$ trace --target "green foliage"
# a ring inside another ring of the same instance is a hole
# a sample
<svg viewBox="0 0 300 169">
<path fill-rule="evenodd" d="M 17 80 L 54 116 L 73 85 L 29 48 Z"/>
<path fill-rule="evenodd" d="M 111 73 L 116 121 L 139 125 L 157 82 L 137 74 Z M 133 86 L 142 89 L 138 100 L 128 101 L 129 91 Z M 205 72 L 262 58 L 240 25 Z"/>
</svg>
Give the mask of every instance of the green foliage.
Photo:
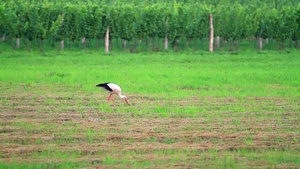
<svg viewBox="0 0 300 169">
<path fill-rule="evenodd" d="M 60 41 L 64 39 L 62 24 L 62 21 L 64 17 L 62 16 L 64 15 L 59 15 L 56 21 L 53 22 L 51 28 L 50 27 L 50 32 L 51 36 L 55 37 L 56 41 Z"/>
<path fill-rule="evenodd" d="M 81 19 L 80 26 L 80 30 L 82 33 L 82 37 L 89 38 L 93 38 L 97 37 L 97 35 L 101 34 L 102 26 L 102 17 L 103 15 L 99 6 L 90 2 L 89 3 L 88 5 L 82 5 L 80 13 L 80 21 Z M 102 34 L 104 34 L 103 32 Z"/>
<path fill-rule="evenodd" d="M 249 29 L 248 25 L 251 23 L 250 18 L 247 13 L 247 7 L 237 3 L 233 4 L 226 4 L 218 6 L 216 10 L 216 20 L 217 28 L 216 32 L 218 36 L 225 37 L 223 38 L 237 40 L 245 38 L 249 36 L 248 32 L 253 32 Z"/>
<path fill-rule="evenodd" d="M 293 34 L 293 40 L 295 40 L 300 39 L 300 4 L 299 4 L 295 12 L 296 26 L 295 30 Z"/>
<path fill-rule="evenodd" d="M 297 23 L 298 18 L 294 17 L 297 15 L 295 15 L 296 11 L 294 7 L 289 6 L 285 6 L 287 7 L 283 7 L 279 12 L 278 10 L 278 15 L 279 15 L 276 19 L 274 27 L 274 38 L 278 40 L 278 41 L 282 41 L 288 38 L 291 38 L 293 33 L 296 31 L 297 31 L 298 24 L 300 24 L 300 23 Z"/>
<path fill-rule="evenodd" d="M 209 10 L 207 6 L 205 5 L 201 5 L 199 8 L 197 3 L 195 7 L 194 5 L 189 11 L 190 11 L 189 17 L 191 20 L 192 21 L 188 23 L 187 30 L 191 31 L 190 32 L 187 37 L 196 38 L 201 38 L 199 39 L 205 38 L 209 31 L 209 26 L 207 17 L 207 13 L 209 13 Z M 198 17 L 193 17 L 195 16 L 200 16 Z"/>
<path fill-rule="evenodd" d="M 18 12 L 20 6 L 17 5 L 17 4 L 10 2 L 11 3 L 7 3 L 5 7 L 5 11 L 6 15 L 5 14 L 5 19 L 4 19 L 6 23 L 5 25 L 8 31 L 7 34 L 13 37 L 21 37 L 21 29 L 23 25 L 22 25 L 20 21 L 21 15 L 19 11 Z"/>
<path fill-rule="evenodd" d="M 137 24 L 137 37 L 141 39 L 141 38 L 145 38 L 154 37 L 158 35 L 158 22 L 156 22 L 160 19 L 159 16 L 160 12 L 159 11 L 159 5 L 157 4 L 147 5 L 142 11 L 141 9 L 140 13 L 139 20 Z"/>
<path fill-rule="evenodd" d="M 5 21 L 6 17 L 5 10 L 5 4 L 0 4 L 0 36 L 1 36 L 5 35 L 7 30 L 5 28 Z"/>
<path fill-rule="evenodd" d="M 0 5 L 0 36 L 6 34 L 13 37 L 27 37 L 29 40 L 38 39 L 42 40 L 54 37 L 58 41 L 69 39 L 73 41 L 83 38 L 103 38 L 108 26 L 110 29 L 110 39 L 115 38 L 119 38 L 127 40 L 158 37 L 161 38 L 167 37 L 171 41 L 178 39 L 201 39 L 208 36 L 209 25 L 208 24 L 208 15 L 212 12 L 215 31 L 215 35 L 231 40 L 239 40 L 255 36 L 265 38 L 271 38 L 281 41 L 292 37 L 295 40 L 299 39 L 299 27 L 300 21 L 299 2 L 293 1 L 254 1 L 249 4 L 247 0 L 240 1 L 224 0 L 217 0 L 208 2 L 182 1 L 167 2 L 162 0 L 153 2 L 147 1 L 140 2 L 134 1 L 103 1 L 97 0 L 80 2 L 71 0 L 64 2 L 59 2 L 55 0 L 37 1 L 14 0 L 16 1 L 3 1 Z"/>
<path fill-rule="evenodd" d="M 113 21 L 111 24 L 112 32 L 112 33 L 110 36 L 116 37 L 114 38 L 119 38 L 127 40 L 131 40 L 132 38 L 136 37 L 135 32 L 135 25 L 137 9 L 135 8 L 131 5 L 118 3 L 119 4 L 114 5 L 114 7 L 111 12 L 111 17 Z"/>
</svg>

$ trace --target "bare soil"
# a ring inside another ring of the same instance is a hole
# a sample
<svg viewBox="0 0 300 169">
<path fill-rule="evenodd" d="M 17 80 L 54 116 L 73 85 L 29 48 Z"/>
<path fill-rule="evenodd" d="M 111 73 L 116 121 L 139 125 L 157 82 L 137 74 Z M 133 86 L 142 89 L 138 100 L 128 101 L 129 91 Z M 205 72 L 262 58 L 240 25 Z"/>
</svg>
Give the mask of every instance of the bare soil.
<svg viewBox="0 0 300 169">
<path fill-rule="evenodd" d="M 106 107 L 103 111 L 99 105 L 107 104 L 105 96 L 98 96 L 83 94 L 62 96 L 48 95 L 21 92 L 17 95 L 3 94 L 0 99 L 0 161 L 16 161 L 20 163 L 40 163 L 70 161 L 80 162 L 85 161 L 99 168 L 129 167 L 133 164 L 120 163 L 116 162 L 112 164 L 103 165 L 108 155 L 117 161 L 124 159 L 138 163 L 145 161 L 162 162 L 154 167 L 179 168 L 192 168 L 197 166 L 191 164 L 202 159 L 202 166 L 210 165 L 208 161 L 214 161 L 216 156 L 210 156 L 212 150 L 216 151 L 221 160 L 225 157 L 226 152 L 235 152 L 239 150 L 258 151 L 266 151 L 271 150 L 299 152 L 300 142 L 299 128 L 300 124 L 299 115 L 299 103 L 296 99 L 272 97 L 250 97 L 242 99 L 238 98 L 198 97 L 193 97 L 180 100 L 167 100 L 135 95 L 130 95 L 132 107 L 124 107 L 122 100 L 117 100 L 117 107 Z M 204 108 L 206 116 L 200 111 L 192 116 L 178 117 L 178 112 L 166 112 L 171 115 L 166 119 L 159 116 L 165 112 L 154 112 L 150 115 L 142 112 L 159 106 L 178 108 Z M 266 160 L 250 162 L 246 159 L 235 155 L 233 159 L 245 161 L 244 163 L 253 167 L 265 167 L 271 164 Z M 229 110 L 219 110 L 227 106 L 242 106 L 243 111 L 239 112 Z M 54 155 L 49 159 L 50 154 L 57 151 L 68 154 L 70 158 Z M 282 167 L 300 167 L 292 162 L 286 162 Z M 207 116 L 207 114 L 216 114 L 215 118 Z M 70 156 L 75 153 L 79 153 L 75 158 Z M 255 107 L 260 111 L 250 111 Z M 170 163 L 174 159 L 178 158 L 180 154 L 180 159 Z M 177 153 L 166 153 L 171 150 Z M 112 112 L 104 112 L 108 108 Z M 136 114 L 132 108 L 140 112 Z M 142 104 L 147 103 L 148 107 Z M 200 155 L 206 152 L 204 156 Z"/>
</svg>

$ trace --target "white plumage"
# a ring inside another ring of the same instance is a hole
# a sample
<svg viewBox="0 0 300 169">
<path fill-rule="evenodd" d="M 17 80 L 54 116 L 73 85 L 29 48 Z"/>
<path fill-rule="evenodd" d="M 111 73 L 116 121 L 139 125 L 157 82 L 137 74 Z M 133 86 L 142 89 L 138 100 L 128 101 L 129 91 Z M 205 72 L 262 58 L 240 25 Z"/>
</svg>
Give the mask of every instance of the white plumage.
<svg viewBox="0 0 300 169">
<path fill-rule="evenodd" d="M 113 100 L 113 94 L 117 94 L 120 98 L 124 99 L 129 106 L 130 104 L 128 102 L 127 97 L 125 95 L 121 95 L 121 90 L 120 86 L 116 85 L 118 84 L 110 83 L 102 83 L 95 86 L 100 87 L 106 90 L 111 93 L 108 98 L 108 102 L 110 102 L 110 98 L 115 106 L 115 104 Z"/>
</svg>

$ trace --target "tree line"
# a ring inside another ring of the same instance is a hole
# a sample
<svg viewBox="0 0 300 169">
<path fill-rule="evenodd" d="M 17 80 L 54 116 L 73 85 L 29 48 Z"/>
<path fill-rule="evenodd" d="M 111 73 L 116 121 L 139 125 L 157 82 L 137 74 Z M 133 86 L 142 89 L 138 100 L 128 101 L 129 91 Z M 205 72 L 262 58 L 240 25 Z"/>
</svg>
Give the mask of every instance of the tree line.
<svg viewBox="0 0 300 169">
<path fill-rule="evenodd" d="M 282 46 L 286 40 L 294 41 L 296 48 L 300 37 L 300 5 L 298 1 L 284 1 L 289 2 L 279 7 L 276 0 L 272 3 L 257 1 L 251 1 L 251 3 L 242 3 L 245 1 L 232 1 L 228 0 L 220 1 L 212 1 L 209 3 L 199 1 L 185 3 L 176 1 L 172 2 L 157 1 L 156 3 L 140 3 L 136 2 L 104 1 L 79 1 L 57 2 L 49 0 L 40 1 L 36 0 L 19 0 L 15 1 L 6 1 L 0 2 L 0 37 L 7 37 L 11 38 L 11 45 L 13 49 L 21 37 L 30 51 L 30 42 L 33 40 L 41 40 L 41 51 L 44 51 L 44 40 L 50 39 L 61 44 L 61 49 L 65 39 L 70 42 L 69 50 L 72 50 L 72 42 L 77 41 L 82 41 L 84 45 L 87 39 L 95 39 L 97 50 L 99 39 L 110 39 L 105 42 L 107 52 L 109 44 L 113 39 L 123 39 L 124 50 L 128 41 L 134 41 L 134 45 L 144 38 L 148 47 L 149 39 L 155 45 L 160 46 L 160 40 L 163 40 L 164 49 L 168 49 L 168 43 L 175 49 L 179 40 L 185 40 L 188 46 L 192 40 L 197 44 L 197 40 L 209 37 L 209 14 L 212 14 L 213 22 L 214 36 L 216 39 L 214 43 L 219 47 L 219 39 L 236 46 L 237 50 L 239 41 L 244 39 L 257 38 L 261 44 L 263 40 L 274 39 Z"/>
</svg>

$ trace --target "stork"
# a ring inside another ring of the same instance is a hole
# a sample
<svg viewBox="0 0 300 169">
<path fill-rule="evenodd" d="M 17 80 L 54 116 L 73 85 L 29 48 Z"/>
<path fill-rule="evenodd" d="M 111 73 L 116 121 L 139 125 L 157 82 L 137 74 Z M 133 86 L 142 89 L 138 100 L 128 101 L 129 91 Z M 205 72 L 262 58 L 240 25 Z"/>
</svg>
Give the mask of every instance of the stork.
<svg viewBox="0 0 300 169">
<path fill-rule="evenodd" d="M 121 90 L 120 86 L 116 85 L 118 84 L 110 83 L 103 83 L 96 85 L 96 87 L 100 87 L 111 93 L 108 98 L 108 103 L 110 102 L 110 98 L 115 106 L 115 104 L 113 98 L 113 94 L 117 94 L 120 98 L 124 99 L 129 106 L 130 104 L 128 102 L 127 97 L 125 95 L 121 95 Z"/>
</svg>

